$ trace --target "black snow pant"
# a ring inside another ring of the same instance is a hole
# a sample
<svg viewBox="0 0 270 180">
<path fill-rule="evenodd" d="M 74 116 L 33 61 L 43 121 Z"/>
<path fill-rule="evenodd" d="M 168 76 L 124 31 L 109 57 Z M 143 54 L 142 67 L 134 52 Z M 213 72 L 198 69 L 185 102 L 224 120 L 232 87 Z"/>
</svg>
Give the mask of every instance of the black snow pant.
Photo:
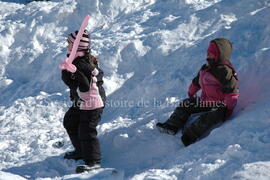
<svg viewBox="0 0 270 180">
<path fill-rule="evenodd" d="M 70 138 L 72 144 L 77 152 L 82 154 L 83 159 L 86 163 L 90 163 L 94 161 L 101 161 L 101 156 L 100 145 L 99 141 L 97 137 L 97 132 L 96 128 L 98 124 L 101 119 L 102 111 L 103 113 L 103 108 L 92 110 L 80 110 L 79 108 L 75 107 L 71 107 L 66 113 L 64 117 L 64 126 Z"/>
<path fill-rule="evenodd" d="M 183 129 L 182 141 L 186 146 L 191 144 L 195 142 L 199 139 L 215 126 L 225 121 L 225 117 L 226 109 L 225 105 L 222 103 L 215 103 L 217 102 L 207 103 L 203 102 L 198 98 L 188 98 L 181 102 L 180 103 L 179 105 L 174 111 L 170 117 L 166 122 L 168 124 L 178 129 L 178 130 Z M 206 112 L 201 115 L 192 123 L 188 126 L 186 126 L 187 122 L 189 118 L 192 114 L 200 113 L 202 112 Z"/>
</svg>

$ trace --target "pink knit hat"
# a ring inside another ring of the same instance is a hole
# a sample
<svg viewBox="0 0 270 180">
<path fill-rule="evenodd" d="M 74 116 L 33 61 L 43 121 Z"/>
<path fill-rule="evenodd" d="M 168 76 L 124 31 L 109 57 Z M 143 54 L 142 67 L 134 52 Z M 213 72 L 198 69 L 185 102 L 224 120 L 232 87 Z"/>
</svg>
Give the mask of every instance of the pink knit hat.
<svg viewBox="0 0 270 180">
<path fill-rule="evenodd" d="M 89 34 L 85 29 L 82 37 L 79 43 L 78 50 L 76 51 L 89 51 L 90 47 L 90 39 Z M 71 43 L 73 44 L 75 40 L 78 33 L 78 31 L 76 31 L 68 35 L 67 40 Z"/>
</svg>

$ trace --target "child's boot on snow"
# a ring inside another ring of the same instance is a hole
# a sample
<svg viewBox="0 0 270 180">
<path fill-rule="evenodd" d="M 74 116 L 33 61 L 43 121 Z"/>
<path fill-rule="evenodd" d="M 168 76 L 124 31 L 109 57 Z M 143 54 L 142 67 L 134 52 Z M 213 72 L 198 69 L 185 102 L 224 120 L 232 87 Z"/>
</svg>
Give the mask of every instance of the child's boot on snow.
<svg viewBox="0 0 270 180">
<path fill-rule="evenodd" d="M 169 123 L 157 123 L 156 126 L 161 133 L 166 133 L 170 135 L 175 135 L 177 133 L 178 129 L 178 128 L 168 124 Z"/>
<path fill-rule="evenodd" d="M 80 173 L 87 172 L 92 170 L 101 168 L 101 164 L 100 161 L 93 161 L 89 162 L 86 162 L 85 165 L 78 165 L 76 169 L 76 173 Z"/>
</svg>

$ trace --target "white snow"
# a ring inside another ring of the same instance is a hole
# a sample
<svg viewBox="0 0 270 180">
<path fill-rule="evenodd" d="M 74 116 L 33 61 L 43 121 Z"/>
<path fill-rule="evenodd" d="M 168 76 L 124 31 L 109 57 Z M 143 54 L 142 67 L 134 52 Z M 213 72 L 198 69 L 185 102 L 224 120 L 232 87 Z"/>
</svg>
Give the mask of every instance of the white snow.
<svg viewBox="0 0 270 180">
<path fill-rule="evenodd" d="M 252 0 L 229 1 L 225 0 L 175 0 L 171 1 L 151 0 L 76 0 L 31 2 L 12 0 L 1 0 L 0 5 L 0 155 L 0 180 L 23 179 L 130 179 L 134 180 L 151 179 L 174 180 L 178 179 L 189 180 L 233 179 L 237 180 L 252 179 L 264 180 L 269 179 L 270 159 L 270 109 L 270 78 L 270 47 L 270 4 L 269 0 L 256 1 Z M 83 163 L 63 159 L 63 153 L 73 149 L 62 124 L 64 114 L 70 105 L 69 92 L 62 81 L 58 65 L 66 57 L 66 35 L 77 29 L 86 13 L 91 15 L 87 29 L 91 32 L 92 53 L 100 58 L 100 67 L 105 71 L 104 86 L 108 95 L 108 102 L 98 129 L 103 158 L 102 163 L 105 168 L 85 174 L 75 174 L 76 165 Z M 240 83 L 240 99 L 232 119 L 214 130 L 204 139 L 186 148 L 180 142 L 181 132 L 174 136 L 160 134 L 155 127 L 156 123 L 165 121 L 180 101 L 187 97 L 187 87 L 205 60 L 207 46 L 210 40 L 217 37 L 226 37 L 233 42 L 234 49 L 232 61 L 238 72 Z M 108 168 L 116 168 L 119 173 L 114 173 Z"/>
<path fill-rule="evenodd" d="M 255 179 L 265 180 L 269 179 L 269 175 L 270 163 L 269 161 L 264 161 L 266 162 L 260 162 L 250 163 L 244 164 L 241 171 L 235 173 L 233 176 L 234 179 L 245 180 L 250 180 L 254 179 L 255 176 L 257 178 Z"/>
</svg>

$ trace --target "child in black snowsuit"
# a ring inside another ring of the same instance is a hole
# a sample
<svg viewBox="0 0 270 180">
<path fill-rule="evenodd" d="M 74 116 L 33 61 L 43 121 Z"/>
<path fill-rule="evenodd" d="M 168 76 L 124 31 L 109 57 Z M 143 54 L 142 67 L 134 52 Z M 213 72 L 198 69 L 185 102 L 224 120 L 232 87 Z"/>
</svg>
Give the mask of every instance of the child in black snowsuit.
<svg viewBox="0 0 270 180">
<path fill-rule="evenodd" d="M 70 98 L 73 102 L 73 106 L 69 108 L 64 117 L 64 126 L 70 138 L 75 150 L 65 154 L 64 158 L 77 160 L 82 159 L 85 161 L 85 169 L 96 167 L 100 167 L 101 158 L 100 145 L 98 140 L 96 127 L 101 119 L 106 97 L 104 89 L 102 86 L 103 82 L 103 71 L 98 66 L 98 60 L 94 56 L 90 55 L 90 40 L 87 31 L 85 31 L 79 45 L 77 52 L 76 57 L 72 63 L 76 68 L 76 72 L 70 72 L 67 70 L 62 70 L 62 79 L 66 85 L 70 88 Z M 78 31 L 77 31 L 68 35 L 68 42 L 69 44 L 68 49 L 70 53 Z M 76 171 L 79 172 L 78 168 Z"/>
<path fill-rule="evenodd" d="M 159 131 L 174 135 L 181 129 L 183 129 L 183 134 L 181 138 L 184 145 L 187 146 L 195 142 L 199 139 L 203 137 L 203 135 L 216 125 L 221 123 L 230 117 L 237 102 L 238 96 L 239 96 L 238 81 L 235 70 L 230 62 L 230 59 L 232 51 L 232 45 L 230 41 L 224 38 L 217 38 L 210 42 L 207 52 L 207 64 L 204 64 L 197 75 L 193 80 L 188 91 L 189 98 L 180 103 L 168 120 L 164 123 L 157 123 L 157 127 Z M 204 112 L 198 119 L 189 126 L 185 127 L 189 118 L 192 114 Z M 193 97 L 200 89 L 202 90 L 200 98 Z"/>
</svg>

